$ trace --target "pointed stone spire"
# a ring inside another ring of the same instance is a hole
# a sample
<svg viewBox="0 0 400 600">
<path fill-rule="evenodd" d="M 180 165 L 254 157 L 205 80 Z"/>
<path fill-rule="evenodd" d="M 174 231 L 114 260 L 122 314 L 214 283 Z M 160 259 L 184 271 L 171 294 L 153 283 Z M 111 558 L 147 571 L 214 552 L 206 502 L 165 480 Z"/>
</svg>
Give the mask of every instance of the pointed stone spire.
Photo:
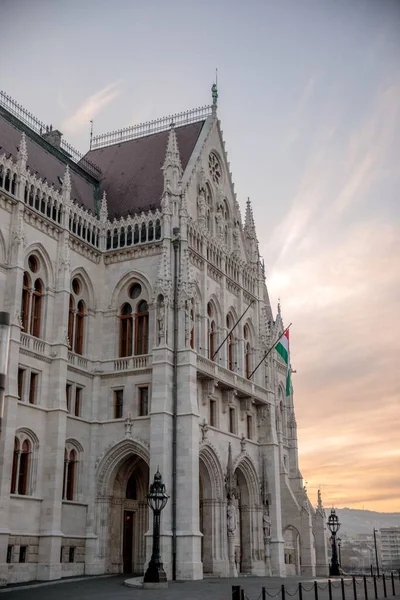
<svg viewBox="0 0 400 600">
<path fill-rule="evenodd" d="M 319 488 L 318 490 L 318 497 L 317 506 L 318 510 L 322 511 L 323 509 L 322 498 L 321 494 L 321 490 Z"/>
<path fill-rule="evenodd" d="M 254 218 L 250 198 L 248 198 L 247 201 L 246 205 L 245 226 L 245 230 L 247 234 L 256 237 Z"/>
<path fill-rule="evenodd" d="M 22 166 L 23 163 L 26 167 L 28 156 L 26 138 L 25 134 L 23 131 L 20 144 L 18 150 L 18 156 L 17 160 L 18 164 Z"/>
<path fill-rule="evenodd" d="M 70 169 L 68 164 L 67 164 L 62 184 L 62 189 L 63 193 L 68 193 L 66 194 L 70 195 L 71 189 L 71 184 Z"/>
<path fill-rule="evenodd" d="M 162 169 L 164 176 L 164 192 L 170 191 L 173 195 L 179 193 L 179 185 L 183 172 L 177 138 L 173 123 L 172 123 L 169 135 L 164 163 Z"/>
<path fill-rule="evenodd" d="M 106 196 L 106 192 L 104 190 L 101 202 L 100 211 L 100 221 L 104 223 L 107 221 L 108 215 L 108 209 Z"/>
</svg>

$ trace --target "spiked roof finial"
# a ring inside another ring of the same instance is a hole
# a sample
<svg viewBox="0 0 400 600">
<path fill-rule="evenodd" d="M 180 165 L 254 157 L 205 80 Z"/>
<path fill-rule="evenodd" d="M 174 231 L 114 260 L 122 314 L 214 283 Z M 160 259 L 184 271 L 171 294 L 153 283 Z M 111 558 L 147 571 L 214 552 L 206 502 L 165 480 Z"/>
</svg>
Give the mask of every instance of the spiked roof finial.
<svg viewBox="0 0 400 600">
<path fill-rule="evenodd" d="M 24 162 L 26 163 L 28 156 L 27 150 L 26 137 L 25 132 L 23 132 L 22 135 L 20 144 L 18 150 L 18 161 L 20 162 Z"/>
</svg>

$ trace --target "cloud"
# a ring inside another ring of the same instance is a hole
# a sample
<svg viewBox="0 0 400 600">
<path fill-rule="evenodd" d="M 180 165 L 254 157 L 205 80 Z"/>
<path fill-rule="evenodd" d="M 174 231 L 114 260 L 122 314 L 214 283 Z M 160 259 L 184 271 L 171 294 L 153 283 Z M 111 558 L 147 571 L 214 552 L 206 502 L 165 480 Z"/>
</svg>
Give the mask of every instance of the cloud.
<svg viewBox="0 0 400 600">
<path fill-rule="evenodd" d="M 63 132 L 68 134 L 74 134 L 79 132 L 83 126 L 87 126 L 91 119 L 95 117 L 102 109 L 119 96 L 121 91 L 119 87 L 120 82 L 115 82 L 105 87 L 101 90 L 90 96 L 76 109 L 74 113 L 64 120 L 62 124 Z"/>
<path fill-rule="evenodd" d="M 297 373 L 293 377 L 299 440 L 300 464 L 311 498 L 315 497 L 320 484 L 326 489 L 324 502 L 341 506 L 366 506 L 380 510 L 399 510 L 400 480 L 397 474 L 400 457 L 400 440 L 398 434 L 400 427 L 400 376 L 398 368 L 398 352 L 400 301 L 400 226 L 395 222 L 361 221 L 350 224 L 335 237 L 327 235 L 323 228 L 314 229 L 310 234 L 306 253 L 299 255 L 293 247 L 287 259 L 279 264 L 268 282 L 271 297 L 280 295 L 284 314 L 292 322 L 292 361 Z"/>
</svg>

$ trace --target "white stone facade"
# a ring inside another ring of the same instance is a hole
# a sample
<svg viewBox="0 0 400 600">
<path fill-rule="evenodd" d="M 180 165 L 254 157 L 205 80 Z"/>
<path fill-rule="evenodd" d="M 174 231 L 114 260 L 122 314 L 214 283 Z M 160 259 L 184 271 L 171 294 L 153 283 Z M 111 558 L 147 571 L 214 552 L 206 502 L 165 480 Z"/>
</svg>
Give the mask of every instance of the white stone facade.
<svg viewBox="0 0 400 600">
<path fill-rule="evenodd" d="M 171 498 L 161 516 L 161 543 L 164 566 L 169 578 L 173 576 L 173 547 L 176 540 L 176 578 L 197 579 L 209 574 L 229 576 L 247 573 L 262 575 L 327 574 L 324 514 L 320 501 L 316 510 L 308 500 L 299 469 L 293 394 L 285 395 L 286 367 L 274 350 L 249 380 L 250 374 L 283 329 L 280 311 L 274 319 L 269 301 L 250 203 L 243 226 L 230 174 L 215 108 L 206 120 L 186 168 L 182 171 L 175 131 L 171 128 L 163 171 L 164 189 L 159 210 L 109 222 L 105 195 L 97 217 L 77 206 L 71 199 L 70 167 L 66 167 L 60 192 L 55 190 L 29 171 L 29 157 L 23 132 L 17 157 L 0 156 L 0 307 L 10 312 L 12 321 L 5 415 L 0 440 L 0 577 L 3 584 L 19 581 L 55 579 L 71 575 L 128 572 L 143 573 L 151 553 L 151 516 L 144 497 L 158 466 Z M 121 357 L 121 309 L 131 305 L 133 341 L 123 339 L 130 355 Z M 128 248 L 124 235 L 137 225 L 148 233 Z M 82 336 L 77 335 L 78 301 L 84 302 Z M 176 426 L 176 498 L 173 483 L 174 422 Z M 29 275 L 24 309 L 20 314 L 25 272 Z M 147 321 L 140 321 L 139 302 L 148 304 Z M 244 312 L 229 339 L 215 352 Z M 39 306 L 34 290 L 43 284 Z M 148 340 L 139 332 L 140 327 L 148 328 Z M 71 297 L 74 308 L 69 322 Z"/>
</svg>

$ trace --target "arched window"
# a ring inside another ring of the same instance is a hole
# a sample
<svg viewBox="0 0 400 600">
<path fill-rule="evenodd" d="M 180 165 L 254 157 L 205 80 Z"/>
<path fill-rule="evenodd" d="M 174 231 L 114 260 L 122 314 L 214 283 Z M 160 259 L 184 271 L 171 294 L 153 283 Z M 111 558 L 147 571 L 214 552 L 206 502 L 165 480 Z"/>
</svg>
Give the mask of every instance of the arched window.
<svg viewBox="0 0 400 600">
<path fill-rule="evenodd" d="M 41 333 L 41 324 L 43 307 L 44 285 L 42 280 L 38 277 L 41 267 L 39 260 L 33 253 L 27 258 L 27 267 L 24 273 L 21 303 L 21 316 L 22 326 L 25 332 L 36 337 L 40 337 Z"/>
<path fill-rule="evenodd" d="M 14 449 L 12 470 L 11 479 L 11 493 L 23 495 L 31 495 L 35 488 L 35 484 L 37 461 L 37 457 L 39 445 L 37 437 L 31 430 L 23 428 L 16 431 L 14 443 Z"/>
<path fill-rule="evenodd" d="M 135 321 L 135 355 L 140 355 L 148 353 L 148 345 L 149 323 L 148 303 L 143 299 L 137 306 L 137 311 Z"/>
<path fill-rule="evenodd" d="M 137 484 L 135 472 L 133 472 L 128 481 L 126 489 L 126 498 L 129 499 L 136 500 L 137 498 Z"/>
<path fill-rule="evenodd" d="M 190 348 L 193 349 L 195 348 L 195 324 L 194 311 L 193 306 L 190 310 Z"/>
<path fill-rule="evenodd" d="M 248 380 L 250 378 L 251 370 L 251 349 L 249 339 L 250 335 L 249 334 L 249 330 L 247 325 L 245 325 L 243 333 L 244 335 L 244 361 L 245 375 Z"/>
<path fill-rule="evenodd" d="M 71 288 L 69 309 L 68 332 L 69 347 L 74 353 L 82 355 L 84 352 L 85 324 L 85 319 L 87 314 L 86 305 L 82 297 L 84 291 L 84 287 L 80 278 L 78 277 L 74 277 L 71 282 Z M 77 307 L 75 311 L 75 306 Z"/>
<path fill-rule="evenodd" d="M 16 493 L 17 477 L 18 470 L 19 456 L 19 447 L 20 449 L 19 440 L 15 437 L 14 444 L 13 463 L 12 468 L 11 489 L 11 493 Z"/>
<path fill-rule="evenodd" d="M 29 310 L 30 296 L 31 280 L 29 274 L 25 271 L 23 278 L 23 285 L 21 307 L 21 317 L 22 327 L 25 332 L 28 332 L 29 322 Z"/>
<path fill-rule="evenodd" d="M 41 321 L 42 308 L 43 288 L 43 284 L 40 278 L 35 280 L 32 296 L 31 321 L 30 332 L 32 336 L 36 337 L 40 337 Z"/>
<path fill-rule="evenodd" d="M 231 333 L 228 337 L 227 344 L 228 352 L 227 361 L 228 369 L 232 371 L 234 362 L 233 357 L 233 337 Z M 231 330 L 233 325 L 231 317 L 228 315 L 226 319 L 226 324 L 228 332 Z"/>
<path fill-rule="evenodd" d="M 132 341 L 133 325 L 132 308 L 129 303 L 125 303 L 121 308 L 120 321 L 120 341 L 119 356 L 123 357 L 132 356 Z"/>
<path fill-rule="evenodd" d="M 208 356 L 210 360 L 213 360 L 215 349 L 215 322 L 213 318 L 214 316 L 214 307 L 210 301 L 207 306 L 208 324 Z"/>
<path fill-rule="evenodd" d="M 245 348 L 245 368 L 246 378 L 249 379 L 250 377 L 251 372 L 250 361 L 250 345 L 247 341 Z"/>
<path fill-rule="evenodd" d="M 66 480 L 66 500 L 74 500 L 75 482 L 75 473 L 77 460 L 76 451 L 72 449 L 69 454 L 67 467 Z"/>
<path fill-rule="evenodd" d="M 18 494 L 23 495 L 27 495 L 28 479 L 29 468 L 30 450 L 30 444 L 27 439 L 23 442 L 21 450 L 19 463 L 18 486 Z"/>
<path fill-rule="evenodd" d="M 73 346 L 74 328 L 75 305 L 74 299 L 72 295 L 70 295 L 69 308 L 68 329 L 68 334 L 69 348 L 71 351 Z"/>
<path fill-rule="evenodd" d="M 74 349 L 75 353 L 79 354 L 83 353 L 84 326 L 85 308 L 85 304 L 82 299 L 78 303 L 76 316 L 75 321 L 75 345 Z"/>
</svg>

